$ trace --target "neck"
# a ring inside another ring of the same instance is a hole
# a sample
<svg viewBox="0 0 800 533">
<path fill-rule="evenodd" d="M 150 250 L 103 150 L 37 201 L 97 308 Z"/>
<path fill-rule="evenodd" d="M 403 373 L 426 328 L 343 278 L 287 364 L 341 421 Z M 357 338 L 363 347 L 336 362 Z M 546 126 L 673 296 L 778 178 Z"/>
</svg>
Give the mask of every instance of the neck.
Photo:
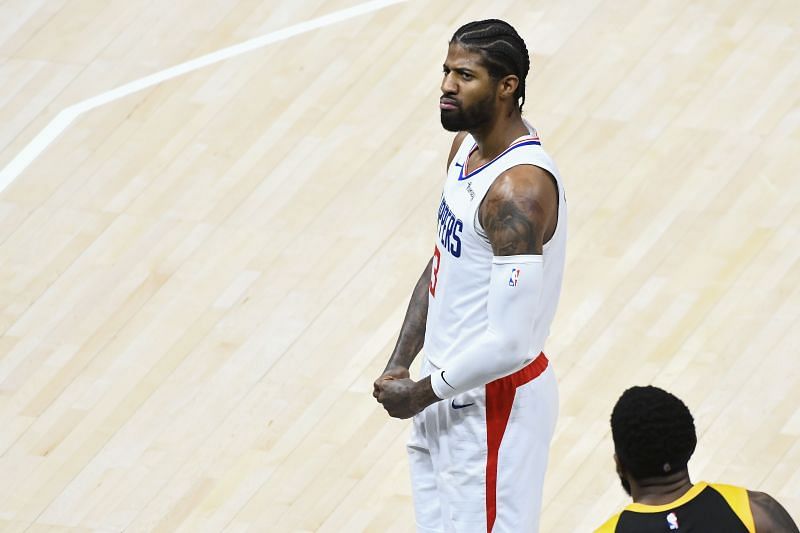
<svg viewBox="0 0 800 533">
<path fill-rule="evenodd" d="M 630 479 L 631 491 L 631 495 L 634 502 L 649 505 L 661 505 L 669 503 L 684 495 L 693 485 L 688 474 L 688 470 L 685 469 L 668 476 L 659 477 L 645 478 L 638 480 Z"/>
<path fill-rule="evenodd" d="M 480 128 L 469 131 L 477 143 L 479 155 L 481 159 L 490 159 L 495 157 L 503 151 L 516 139 L 529 133 L 527 128 L 521 117 L 519 110 L 515 109 L 511 113 L 505 112 L 497 113 L 494 120 Z"/>
</svg>

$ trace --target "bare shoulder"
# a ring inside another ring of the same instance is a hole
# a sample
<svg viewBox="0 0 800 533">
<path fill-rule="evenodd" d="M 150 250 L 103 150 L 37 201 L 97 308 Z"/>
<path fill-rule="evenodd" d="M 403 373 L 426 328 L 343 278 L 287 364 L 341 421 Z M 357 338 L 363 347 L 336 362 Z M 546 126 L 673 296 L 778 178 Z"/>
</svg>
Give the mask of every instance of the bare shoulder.
<svg viewBox="0 0 800 533">
<path fill-rule="evenodd" d="M 480 221 L 492 245 L 494 255 L 541 254 L 545 237 L 551 234 L 554 229 L 558 210 L 558 191 L 553 176 L 542 168 L 530 165 L 519 165 L 509 169 L 498 176 L 488 191 L 480 207 Z"/>
<path fill-rule="evenodd" d="M 545 209 L 550 204 L 557 207 L 558 195 L 557 185 L 553 176 L 543 168 L 532 165 L 517 165 L 500 174 L 487 192 L 486 199 L 528 199 L 539 204 Z"/>
<path fill-rule="evenodd" d="M 779 502 L 768 494 L 762 492 L 748 491 L 751 510 L 756 528 L 757 533 L 798 533 L 798 527 L 788 513 Z"/>
<path fill-rule="evenodd" d="M 453 140 L 448 158 L 447 167 L 448 169 L 452 161 L 456 154 L 464 139 L 468 133 L 466 131 L 462 131 L 457 133 Z"/>
</svg>

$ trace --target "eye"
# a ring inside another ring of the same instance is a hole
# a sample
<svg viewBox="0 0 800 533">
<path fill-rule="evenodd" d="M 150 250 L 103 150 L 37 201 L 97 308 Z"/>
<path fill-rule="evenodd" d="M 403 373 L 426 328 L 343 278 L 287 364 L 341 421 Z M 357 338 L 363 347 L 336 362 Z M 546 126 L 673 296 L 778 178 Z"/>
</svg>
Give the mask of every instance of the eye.
<svg viewBox="0 0 800 533">
<path fill-rule="evenodd" d="M 465 72 L 462 72 L 461 75 L 464 80 L 468 81 L 474 78 L 475 77 L 470 74 Z"/>
</svg>

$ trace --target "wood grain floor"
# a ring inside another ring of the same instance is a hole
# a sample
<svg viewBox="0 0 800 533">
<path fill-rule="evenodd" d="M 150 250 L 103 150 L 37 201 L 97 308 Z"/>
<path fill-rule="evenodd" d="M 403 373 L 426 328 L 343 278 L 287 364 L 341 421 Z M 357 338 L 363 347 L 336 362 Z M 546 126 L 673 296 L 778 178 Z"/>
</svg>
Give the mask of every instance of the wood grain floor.
<svg viewBox="0 0 800 533">
<path fill-rule="evenodd" d="M 395 339 L 412 285 L 428 260 L 449 138 L 438 123 L 437 96 L 446 42 L 460 23 L 479 18 L 502 17 L 516 25 L 533 54 L 525 110 L 565 175 L 571 217 L 566 280 L 548 350 L 560 383 L 561 410 L 546 483 L 542 532 L 590 531 L 626 501 L 613 470 L 608 417 L 615 399 L 629 385 L 653 383 L 679 394 L 694 411 L 701 442 L 690 466 L 694 478 L 741 484 L 769 492 L 800 520 L 800 7 L 795 0 L 658 0 L 476 1 L 412 0 L 270 45 L 101 106 L 80 116 L 0 195 L 0 531 L 43 531 L 414 531 L 404 444 L 409 424 L 388 419 L 370 397 L 370 387 Z M 0 4 L 0 166 L 5 167 L 61 110 L 125 83 L 239 42 L 357 4 L 356 0 L 154 2 L 150 0 L 7 0 Z"/>
</svg>

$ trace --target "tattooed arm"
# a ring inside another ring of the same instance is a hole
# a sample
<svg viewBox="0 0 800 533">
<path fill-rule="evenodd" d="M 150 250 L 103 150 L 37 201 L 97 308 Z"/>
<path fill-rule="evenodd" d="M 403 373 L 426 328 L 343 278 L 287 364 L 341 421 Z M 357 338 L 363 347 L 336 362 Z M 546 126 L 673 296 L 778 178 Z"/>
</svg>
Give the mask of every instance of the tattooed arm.
<svg viewBox="0 0 800 533">
<path fill-rule="evenodd" d="M 751 509 L 757 533 L 798 533 L 798 527 L 784 508 L 773 498 L 767 494 L 760 492 L 748 491 Z"/>
<path fill-rule="evenodd" d="M 495 256 L 524 255 L 530 254 L 541 255 L 544 242 L 552 236 L 556 226 L 558 207 L 558 194 L 553 177 L 542 168 L 526 165 L 513 167 L 499 176 L 487 192 L 479 211 L 479 219 L 491 244 Z"/>
<path fill-rule="evenodd" d="M 431 277 L 432 257 L 413 290 L 402 327 L 396 344 L 382 375 L 374 383 L 373 397 L 378 398 L 380 382 L 386 378 L 401 379 L 409 377 L 408 369 L 415 358 L 422 348 L 424 340 L 426 326 L 428 305 L 428 289 Z M 466 132 L 459 132 L 454 136 L 448 157 L 446 169 L 448 169 L 458 150 L 467 134 Z"/>
<path fill-rule="evenodd" d="M 416 284 L 412 294 L 398 339 L 385 369 L 384 373 L 397 368 L 401 368 L 407 371 L 416 356 L 422 348 L 425 334 L 428 305 L 428 290 L 431 277 L 432 260 L 431 258 Z"/>
<path fill-rule="evenodd" d="M 422 348 L 426 329 L 428 302 L 428 289 L 431 275 L 432 259 L 431 259 L 416 284 L 411 297 L 396 345 L 383 372 L 373 383 L 373 396 L 380 401 L 379 397 L 383 383 L 387 380 L 402 380 L 410 377 L 409 367 Z"/>
</svg>

